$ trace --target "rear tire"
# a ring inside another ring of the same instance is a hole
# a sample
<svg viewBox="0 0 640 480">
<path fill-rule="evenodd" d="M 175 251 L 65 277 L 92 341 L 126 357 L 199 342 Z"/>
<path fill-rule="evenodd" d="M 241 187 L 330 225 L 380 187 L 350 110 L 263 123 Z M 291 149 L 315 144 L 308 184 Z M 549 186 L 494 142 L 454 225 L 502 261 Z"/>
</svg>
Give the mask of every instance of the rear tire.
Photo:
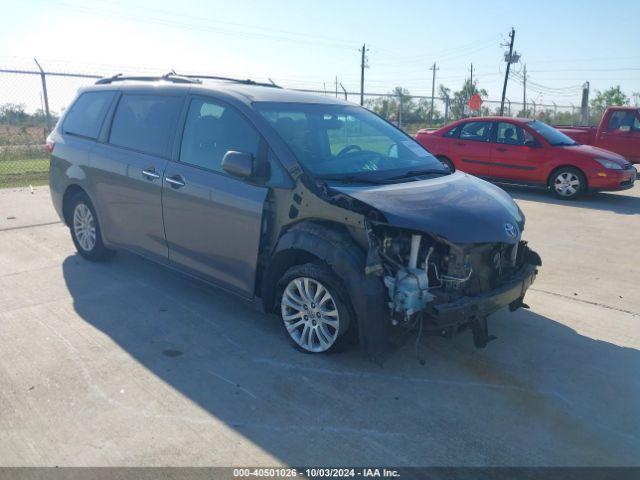
<svg viewBox="0 0 640 480">
<path fill-rule="evenodd" d="M 339 277 L 322 261 L 290 267 L 278 283 L 278 306 L 285 331 L 297 349 L 306 353 L 325 353 L 343 350 L 351 341 L 355 328 L 351 306 L 348 301 L 341 295 L 345 290 Z"/>
<path fill-rule="evenodd" d="M 571 200 L 579 197 L 587 191 L 587 183 L 584 174 L 578 169 L 571 167 L 562 167 L 551 174 L 549 181 L 549 186 L 553 194 L 558 198 L 565 200 Z"/>
<path fill-rule="evenodd" d="M 116 251 L 106 248 L 103 243 L 100 226 L 96 212 L 88 196 L 83 192 L 79 192 L 72 197 L 69 206 L 69 226 L 73 242 L 79 254 L 86 259 L 95 262 L 104 261 L 112 257 Z"/>
<path fill-rule="evenodd" d="M 456 171 L 455 167 L 452 161 L 448 158 L 444 156 L 437 156 L 436 158 L 441 161 L 444 165 L 448 167 L 451 172 L 452 173 Z"/>
</svg>

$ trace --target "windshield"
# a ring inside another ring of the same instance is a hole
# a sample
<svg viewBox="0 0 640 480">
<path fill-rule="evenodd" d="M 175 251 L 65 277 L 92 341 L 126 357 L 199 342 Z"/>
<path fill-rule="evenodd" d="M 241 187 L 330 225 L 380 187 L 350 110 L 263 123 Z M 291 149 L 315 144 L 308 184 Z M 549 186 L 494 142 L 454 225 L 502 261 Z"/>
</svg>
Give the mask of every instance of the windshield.
<svg viewBox="0 0 640 480">
<path fill-rule="evenodd" d="M 571 138 L 560 131 L 552 127 L 541 121 L 535 120 L 527 124 L 527 125 L 546 139 L 552 146 L 567 146 L 576 145 L 579 144 Z"/>
<path fill-rule="evenodd" d="M 418 143 L 374 114 L 361 107 L 345 105 L 258 102 L 253 104 L 259 113 L 269 121 L 294 154 L 305 170 L 319 178 L 340 180 L 365 181 L 388 180 L 422 174 L 445 174 L 450 173 L 446 167 Z"/>
</svg>

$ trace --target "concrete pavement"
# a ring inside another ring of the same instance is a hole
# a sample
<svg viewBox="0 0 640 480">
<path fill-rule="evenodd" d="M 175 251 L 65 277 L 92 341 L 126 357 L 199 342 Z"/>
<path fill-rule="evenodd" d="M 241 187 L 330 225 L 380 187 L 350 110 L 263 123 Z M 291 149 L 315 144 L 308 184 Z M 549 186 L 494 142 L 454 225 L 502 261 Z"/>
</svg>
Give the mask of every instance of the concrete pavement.
<svg viewBox="0 0 640 480">
<path fill-rule="evenodd" d="M 0 192 L 0 466 L 75 465 L 340 465 L 543 465 L 640 465 L 640 298 L 637 294 L 640 276 L 636 254 L 640 238 L 640 196 L 638 187 L 631 191 L 600 195 L 575 202 L 562 202 L 535 191 L 509 190 L 528 217 L 525 236 L 544 259 L 541 275 L 526 299 L 532 310 L 502 311 L 490 318 L 490 328 L 498 338 L 484 350 L 474 350 L 469 332 L 454 339 L 424 338 L 419 347 L 426 364 L 417 362 L 413 339 L 390 355 L 382 367 L 365 360 L 357 351 L 322 356 L 301 354 L 291 347 L 277 319 L 258 312 L 233 297 L 132 256 L 120 253 L 110 264 L 90 264 L 75 254 L 68 232 L 52 210 L 46 188 Z"/>
</svg>

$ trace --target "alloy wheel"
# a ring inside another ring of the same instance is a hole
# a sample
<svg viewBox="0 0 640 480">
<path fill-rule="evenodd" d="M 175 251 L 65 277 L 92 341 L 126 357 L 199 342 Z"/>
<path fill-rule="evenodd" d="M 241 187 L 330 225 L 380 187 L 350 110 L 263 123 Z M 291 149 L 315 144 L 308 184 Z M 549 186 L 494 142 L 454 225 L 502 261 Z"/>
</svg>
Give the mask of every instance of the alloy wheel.
<svg viewBox="0 0 640 480">
<path fill-rule="evenodd" d="M 323 352 L 332 347 L 338 337 L 340 322 L 339 313 L 334 299 L 328 289 L 317 280 L 307 277 L 298 277 L 290 281 L 284 290 L 281 302 L 281 313 L 287 331 L 293 340 L 302 348 L 310 352 Z"/>
<path fill-rule="evenodd" d="M 96 228 L 93 214 L 87 205 L 83 203 L 78 203 L 74 209 L 73 220 L 73 228 L 74 234 L 81 248 L 87 252 L 91 252 L 94 248 L 96 244 Z"/>
</svg>

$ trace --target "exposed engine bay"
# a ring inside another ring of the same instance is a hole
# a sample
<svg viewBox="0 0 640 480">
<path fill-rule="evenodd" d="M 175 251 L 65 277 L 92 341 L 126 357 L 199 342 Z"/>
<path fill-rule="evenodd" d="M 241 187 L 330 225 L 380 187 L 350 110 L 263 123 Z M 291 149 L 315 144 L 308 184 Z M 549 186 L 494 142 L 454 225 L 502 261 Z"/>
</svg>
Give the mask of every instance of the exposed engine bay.
<svg viewBox="0 0 640 480">
<path fill-rule="evenodd" d="M 526 242 L 521 240 L 516 243 L 492 243 L 457 245 L 425 233 L 410 231 L 371 221 L 368 228 L 370 247 L 366 269 L 367 273 L 381 276 L 388 291 L 388 305 L 391 312 L 391 320 L 394 325 L 409 324 L 415 315 L 425 313 L 427 321 L 437 319 L 439 305 L 451 303 L 467 297 L 473 297 L 490 292 L 509 282 L 528 265 L 542 265 L 539 256 L 528 247 Z M 449 325 L 432 321 L 434 329 L 441 330 L 448 327 L 460 326 L 459 322 Z M 513 309 L 523 305 L 521 300 L 511 305 Z"/>
</svg>

